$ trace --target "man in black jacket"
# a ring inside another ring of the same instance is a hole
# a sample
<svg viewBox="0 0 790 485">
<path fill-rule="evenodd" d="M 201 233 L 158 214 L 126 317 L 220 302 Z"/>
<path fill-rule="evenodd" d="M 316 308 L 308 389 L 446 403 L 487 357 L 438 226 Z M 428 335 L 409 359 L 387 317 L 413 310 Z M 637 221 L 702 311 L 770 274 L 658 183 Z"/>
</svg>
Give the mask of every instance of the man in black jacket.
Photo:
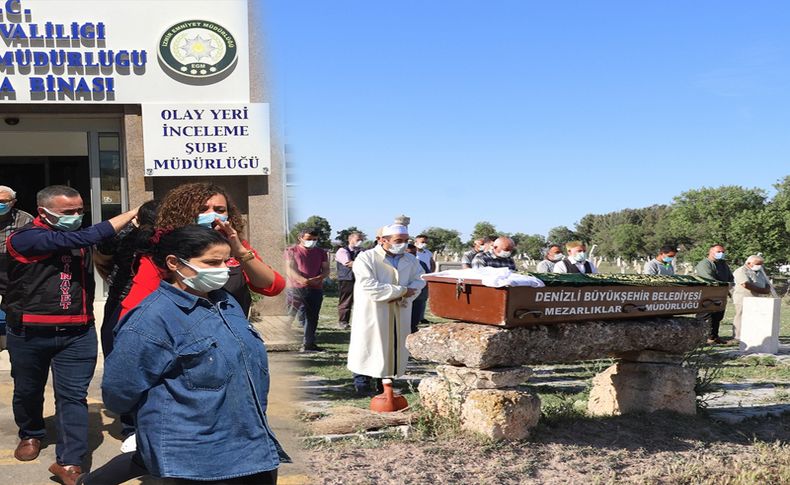
<svg viewBox="0 0 790 485">
<path fill-rule="evenodd" d="M 136 215 L 136 209 L 81 230 L 84 204 L 79 193 L 68 186 L 49 186 L 37 193 L 38 215 L 33 221 L 10 235 L 5 242 L 8 252 L 8 289 L 1 306 L 7 315 L 7 338 L 11 364 L 11 374 L 14 380 L 13 410 L 21 441 L 13 454 L 20 462 L 37 459 L 45 432 L 43 413 L 44 390 L 51 366 L 59 427 L 55 462 L 48 469 L 66 485 L 72 485 L 81 472 L 81 463 L 88 450 L 88 418 L 87 391 L 94 372 L 97 355 L 97 338 L 94 326 L 93 301 L 95 287 L 90 246 L 112 237 Z"/>
</svg>

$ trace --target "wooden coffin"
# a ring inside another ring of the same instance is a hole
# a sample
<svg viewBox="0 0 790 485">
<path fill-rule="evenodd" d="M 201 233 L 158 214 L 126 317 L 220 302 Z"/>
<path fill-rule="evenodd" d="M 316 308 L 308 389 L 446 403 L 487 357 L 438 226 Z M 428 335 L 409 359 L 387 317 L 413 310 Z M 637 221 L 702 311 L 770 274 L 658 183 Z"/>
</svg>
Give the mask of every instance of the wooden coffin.
<svg viewBox="0 0 790 485">
<path fill-rule="evenodd" d="M 428 282 L 430 308 L 433 314 L 445 318 L 507 327 L 537 325 L 574 321 L 620 319 L 665 315 L 692 314 L 725 310 L 728 292 L 728 286 L 631 286 L 621 285 L 549 286 L 538 288 L 522 286 L 495 288 L 482 285 L 481 280 L 469 279 L 461 280 L 427 275 L 423 278 Z"/>
</svg>

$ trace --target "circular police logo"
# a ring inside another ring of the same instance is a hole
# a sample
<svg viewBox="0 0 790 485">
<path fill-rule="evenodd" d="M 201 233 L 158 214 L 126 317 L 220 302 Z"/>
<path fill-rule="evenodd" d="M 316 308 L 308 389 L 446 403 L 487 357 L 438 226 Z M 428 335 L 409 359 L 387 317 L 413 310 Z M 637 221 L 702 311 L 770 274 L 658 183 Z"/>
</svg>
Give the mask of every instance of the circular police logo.
<svg viewBox="0 0 790 485">
<path fill-rule="evenodd" d="M 167 29 L 159 41 L 158 52 L 159 65 L 171 77 L 182 83 L 196 85 L 204 85 L 216 83 L 225 78 L 234 70 L 238 62 L 238 52 L 236 40 L 230 32 L 222 26 L 214 22 L 202 20 L 189 20 L 174 25 Z"/>
</svg>

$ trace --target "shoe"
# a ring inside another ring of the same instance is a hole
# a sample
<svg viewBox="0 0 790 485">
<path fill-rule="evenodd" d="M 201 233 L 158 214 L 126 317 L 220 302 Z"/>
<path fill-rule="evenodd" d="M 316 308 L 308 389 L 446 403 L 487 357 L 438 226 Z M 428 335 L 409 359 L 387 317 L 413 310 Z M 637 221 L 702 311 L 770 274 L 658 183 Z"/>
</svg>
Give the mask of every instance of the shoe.
<svg viewBox="0 0 790 485">
<path fill-rule="evenodd" d="M 714 345 L 718 343 L 717 339 L 713 338 L 708 338 L 706 342 L 709 345 Z"/>
<path fill-rule="evenodd" d="M 730 342 L 730 340 L 722 337 L 717 337 L 715 340 L 717 344 L 728 345 Z"/>
<path fill-rule="evenodd" d="M 420 320 L 420 323 L 423 324 L 428 324 L 432 323 L 428 320 L 424 318 Z"/>
<path fill-rule="evenodd" d="M 351 328 L 350 324 L 345 322 L 338 322 L 337 324 L 337 328 L 343 330 L 347 330 Z"/>
<path fill-rule="evenodd" d="M 14 453 L 15 458 L 20 461 L 31 461 L 37 458 L 39 455 L 41 447 L 41 440 L 34 438 L 27 438 L 20 441 Z"/>
<path fill-rule="evenodd" d="M 300 348 L 300 352 L 306 353 L 309 352 L 322 352 L 326 350 L 316 345 L 308 346 L 304 346 L 304 345 Z"/>
<path fill-rule="evenodd" d="M 57 463 L 53 463 L 48 470 L 59 479 L 62 484 L 67 485 L 75 485 L 78 478 L 82 473 L 81 467 L 77 465 L 61 465 Z"/>
<path fill-rule="evenodd" d="M 133 433 L 128 436 L 123 442 L 120 448 L 121 453 L 126 453 L 136 451 L 136 435 Z"/>
<path fill-rule="evenodd" d="M 369 387 L 368 385 L 363 385 L 365 386 L 355 386 L 355 391 L 358 397 L 372 397 L 376 395 L 376 392 Z"/>
</svg>

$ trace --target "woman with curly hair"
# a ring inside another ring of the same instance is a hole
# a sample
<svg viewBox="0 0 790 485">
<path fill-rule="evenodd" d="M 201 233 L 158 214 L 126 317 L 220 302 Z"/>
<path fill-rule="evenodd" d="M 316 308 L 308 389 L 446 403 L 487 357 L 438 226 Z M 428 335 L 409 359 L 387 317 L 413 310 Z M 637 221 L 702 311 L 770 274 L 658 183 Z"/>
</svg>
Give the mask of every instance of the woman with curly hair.
<svg viewBox="0 0 790 485">
<path fill-rule="evenodd" d="M 230 278 L 223 288 L 235 297 L 240 304 L 245 314 L 248 315 L 252 302 L 250 290 L 268 297 L 279 294 L 285 288 L 285 281 L 283 277 L 262 261 L 259 254 L 240 235 L 244 228 L 244 220 L 227 192 L 220 186 L 210 183 L 192 183 L 179 186 L 170 190 L 160 202 L 155 228 L 162 231 L 168 231 L 194 224 L 212 227 L 225 235 L 231 247 L 231 257 L 227 264 L 230 269 Z M 148 256 L 144 256 L 141 260 L 130 291 L 122 303 L 121 316 L 138 305 L 143 299 L 158 288 L 163 276 Z"/>
</svg>

